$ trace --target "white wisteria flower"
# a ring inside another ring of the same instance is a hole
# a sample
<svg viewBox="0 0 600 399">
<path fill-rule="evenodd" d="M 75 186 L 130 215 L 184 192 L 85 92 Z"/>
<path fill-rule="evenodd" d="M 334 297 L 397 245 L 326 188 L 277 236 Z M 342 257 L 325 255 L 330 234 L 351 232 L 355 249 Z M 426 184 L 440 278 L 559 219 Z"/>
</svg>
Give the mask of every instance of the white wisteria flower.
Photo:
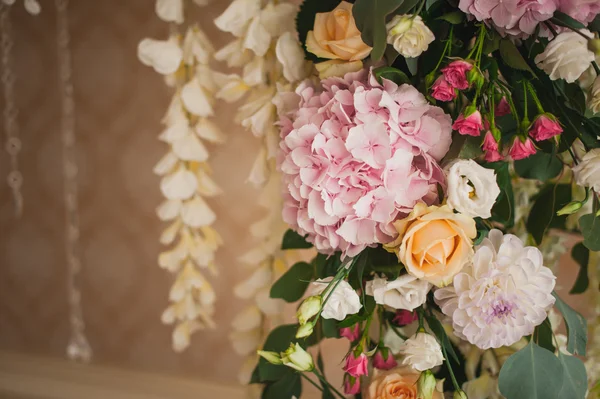
<svg viewBox="0 0 600 399">
<path fill-rule="evenodd" d="M 538 248 L 525 246 L 519 238 L 509 234 L 505 235 L 499 230 L 493 229 L 476 249 L 472 264 L 465 267 L 462 272 L 456 275 L 451 286 L 436 290 L 434 296 L 443 313 L 451 318 L 454 331 L 459 338 L 464 339 L 482 349 L 495 348 L 512 345 L 525 336 L 532 334 L 535 328 L 544 321 L 555 300 L 552 294 L 556 278 L 544 264 L 542 253 Z"/>
<path fill-rule="evenodd" d="M 168 75 L 177 71 L 183 58 L 183 51 L 175 39 L 163 40 L 158 40 L 147 38 L 141 41 L 138 45 L 137 53 L 139 59 L 144 65 L 152 67 L 156 72 L 164 75 Z"/>
<path fill-rule="evenodd" d="M 403 365 L 407 365 L 418 371 L 423 371 L 431 369 L 442 364 L 444 359 L 440 344 L 437 342 L 436 338 L 429 334 L 424 332 L 417 332 L 417 333 L 405 341 L 400 348 L 400 354 L 404 356 L 402 363 Z"/>
<path fill-rule="evenodd" d="M 183 4 L 183 0 L 156 0 L 155 7 L 155 11 L 158 17 L 162 20 L 166 22 L 174 22 L 181 25 L 184 21 Z"/>
<path fill-rule="evenodd" d="M 359 296 L 347 281 L 342 280 L 331 294 L 324 305 L 321 316 L 326 319 L 334 319 L 340 321 L 345 319 L 347 315 L 358 313 L 362 306 Z M 329 283 L 332 281 L 333 277 L 329 277 L 325 279 L 319 279 L 312 283 L 313 290 L 312 288 L 310 295 L 324 294 L 324 298 L 327 298 L 332 287 L 330 287 L 328 291 L 325 292 Z"/>
<path fill-rule="evenodd" d="M 307 77 L 307 71 L 306 64 L 304 61 L 305 56 L 300 44 L 292 32 L 285 32 L 278 39 L 275 47 L 277 59 L 281 64 L 283 68 L 283 74 L 286 80 L 290 82 L 294 82 L 299 81 Z"/>
<path fill-rule="evenodd" d="M 33 15 L 38 15 L 41 11 L 41 7 L 38 1 L 36 0 L 24 0 L 24 7 L 28 13 L 29 13 Z M 13 5 L 15 2 L 15 0 L 2 0 L 3 3 L 7 5 Z"/>
<path fill-rule="evenodd" d="M 491 169 L 484 168 L 472 160 L 463 159 L 451 163 L 446 169 L 448 187 L 447 192 L 448 197 L 447 202 L 450 207 L 461 213 L 474 218 L 479 217 L 486 219 L 491 217 L 491 211 L 500 192 L 496 179 L 495 172 Z"/>
<path fill-rule="evenodd" d="M 222 14 L 214 20 L 215 25 L 222 31 L 232 33 L 234 36 L 239 37 L 244 33 L 252 19 L 259 14 L 261 7 L 261 0 L 234 0 Z"/>
<path fill-rule="evenodd" d="M 397 15 L 386 25 L 387 33 L 387 43 L 392 45 L 397 52 L 407 58 L 413 58 L 417 57 L 427 50 L 430 43 L 434 41 L 435 37 L 431 30 L 425 24 L 420 16 L 406 15 Z"/>
<path fill-rule="evenodd" d="M 591 150 L 584 155 L 579 164 L 573 167 L 573 171 L 576 183 L 583 187 L 589 187 L 598 193 L 600 192 L 600 149 L 596 148 Z"/>
<path fill-rule="evenodd" d="M 387 278 L 376 277 L 366 283 L 366 294 L 374 297 L 376 303 L 398 309 L 402 309 L 412 311 L 426 302 L 427 294 L 430 290 L 432 285 L 426 281 L 417 278 L 409 274 L 405 274 L 392 281 L 388 281 Z"/>
<path fill-rule="evenodd" d="M 587 101 L 587 105 L 590 110 L 594 113 L 600 113 L 600 76 L 595 78 L 595 79 L 589 90 Z"/>
<path fill-rule="evenodd" d="M 551 80 L 563 79 L 569 83 L 575 82 L 589 67 L 591 62 L 595 60 L 595 56 L 593 52 L 588 49 L 588 40 L 578 33 L 570 31 L 566 31 L 559 34 L 548 44 L 543 52 L 535 57 L 535 62 L 539 68 L 545 71 L 549 76 Z M 589 37 L 594 37 L 588 30 L 583 29 L 579 32 Z"/>
</svg>

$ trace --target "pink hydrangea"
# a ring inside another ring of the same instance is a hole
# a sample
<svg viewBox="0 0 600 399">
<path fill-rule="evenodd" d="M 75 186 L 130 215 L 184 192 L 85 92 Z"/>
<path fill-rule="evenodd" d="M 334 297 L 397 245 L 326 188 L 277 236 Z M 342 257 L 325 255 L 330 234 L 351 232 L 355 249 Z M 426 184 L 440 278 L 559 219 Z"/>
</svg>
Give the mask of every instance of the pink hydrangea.
<svg viewBox="0 0 600 399">
<path fill-rule="evenodd" d="M 329 253 L 340 250 L 346 255 L 354 256 L 366 247 L 391 241 L 397 233 L 391 223 L 410 212 L 419 200 L 431 205 L 437 201 L 437 184 L 445 185 L 444 175 L 438 163 L 448 151 L 451 143 L 451 118 L 439 108 L 429 104 L 423 95 L 412 86 L 405 84 L 400 86 L 384 78 L 382 85 L 367 70 L 357 72 L 324 80 L 321 87 L 315 87 L 306 81 L 296 89 L 298 108 L 287 112 L 281 110 L 281 150 L 278 161 L 285 185 L 283 218 L 289 225 L 307 238 L 320 252 Z"/>
<path fill-rule="evenodd" d="M 573 18 L 587 25 L 590 22 L 600 13 L 600 1 L 596 0 L 558 0 L 558 9 Z"/>
</svg>

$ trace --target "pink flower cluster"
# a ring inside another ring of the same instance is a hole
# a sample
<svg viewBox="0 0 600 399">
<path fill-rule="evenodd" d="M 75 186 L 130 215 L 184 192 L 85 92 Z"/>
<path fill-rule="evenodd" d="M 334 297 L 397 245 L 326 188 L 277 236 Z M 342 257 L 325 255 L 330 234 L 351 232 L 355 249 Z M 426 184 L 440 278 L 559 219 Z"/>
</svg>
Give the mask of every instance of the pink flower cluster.
<svg viewBox="0 0 600 399">
<path fill-rule="evenodd" d="M 437 200 L 437 184 L 445 185 L 444 175 L 438 163 L 447 152 L 451 143 L 451 118 L 440 109 L 429 104 L 423 95 L 410 85 L 398 85 L 384 78 L 381 85 L 371 73 L 364 70 L 341 77 L 325 79 L 318 88 L 305 81 L 297 88 L 295 97 L 299 106 L 281 117 L 281 150 L 278 162 L 285 186 L 283 219 L 316 246 L 320 252 L 330 253 L 340 249 L 345 255 L 354 256 L 366 247 L 389 241 L 397 234 L 390 223 L 410 212 L 419 200 L 433 205 Z"/>
<path fill-rule="evenodd" d="M 470 85 L 467 78 L 467 73 L 473 69 L 473 64 L 464 60 L 458 60 L 452 62 L 441 70 L 442 74 L 435 82 L 432 87 L 432 97 L 439 101 L 447 102 L 455 99 L 457 95 L 457 90 L 464 90 L 468 89 Z"/>
</svg>

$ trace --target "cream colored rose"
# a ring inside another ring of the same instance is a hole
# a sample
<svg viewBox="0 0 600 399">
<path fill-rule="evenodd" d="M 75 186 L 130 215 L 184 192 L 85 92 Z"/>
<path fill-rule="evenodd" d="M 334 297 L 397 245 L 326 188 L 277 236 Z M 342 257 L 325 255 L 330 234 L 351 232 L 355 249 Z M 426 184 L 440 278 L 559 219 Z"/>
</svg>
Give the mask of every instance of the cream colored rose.
<svg viewBox="0 0 600 399">
<path fill-rule="evenodd" d="M 435 37 L 431 30 L 425 25 L 420 16 L 406 15 L 397 15 L 386 25 L 387 35 L 387 43 L 392 45 L 397 52 L 403 56 L 409 58 L 413 58 L 417 57 L 427 50 L 430 43 L 434 41 Z"/>
<path fill-rule="evenodd" d="M 401 367 L 376 375 L 372 380 L 368 387 L 366 394 L 366 399 L 417 399 L 417 382 L 421 374 L 407 367 Z M 431 399 L 442 399 L 443 397 L 439 391 L 435 390 Z"/>
<path fill-rule="evenodd" d="M 472 218 L 458 213 L 455 214 L 449 206 L 428 206 L 420 202 L 406 218 L 394 222 L 394 226 L 399 235 L 396 240 L 386 245 L 387 249 L 395 252 L 410 274 L 418 278 L 429 282 L 438 287 L 442 287 L 451 283 L 453 278 L 473 256 L 473 240 L 477 234 L 475 222 Z"/>
<path fill-rule="evenodd" d="M 367 57 L 370 53 L 372 48 L 364 43 L 361 37 L 361 33 L 356 26 L 352 11 L 353 4 L 343 1 L 332 11 L 324 13 L 317 13 L 316 16 L 313 30 L 308 32 L 306 43 L 307 50 L 312 53 L 321 58 L 330 59 L 337 59 L 347 61 L 358 61 Z"/>
</svg>

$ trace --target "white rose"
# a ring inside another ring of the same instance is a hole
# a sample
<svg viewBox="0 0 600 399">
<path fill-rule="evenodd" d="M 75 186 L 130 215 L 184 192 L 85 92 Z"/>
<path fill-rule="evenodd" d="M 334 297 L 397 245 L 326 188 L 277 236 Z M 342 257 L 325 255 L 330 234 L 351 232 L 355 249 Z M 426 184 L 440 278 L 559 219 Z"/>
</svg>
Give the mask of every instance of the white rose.
<svg viewBox="0 0 600 399">
<path fill-rule="evenodd" d="M 402 309 L 411 311 L 425 303 L 427 294 L 431 288 L 431 284 L 424 280 L 421 280 L 411 275 L 407 274 L 399 277 L 395 280 L 388 282 L 386 278 L 381 278 L 377 277 L 366 284 L 366 294 L 374 297 L 376 303 L 389 306 L 395 309 Z"/>
<path fill-rule="evenodd" d="M 575 32 L 567 31 L 560 34 L 548 44 L 545 51 L 535 57 L 535 61 L 538 67 L 546 72 L 549 76 L 551 80 L 562 79 L 566 80 L 568 83 L 572 83 L 580 77 L 588 68 L 595 57 L 593 52 L 588 50 L 588 40 Z M 590 37 L 593 35 L 587 30 L 583 29 L 579 31 Z"/>
<path fill-rule="evenodd" d="M 432 32 L 423 22 L 421 16 L 405 15 L 397 15 L 386 25 L 387 33 L 387 43 L 392 45 L 397 52 L 405 57 L 416 58 L 422 53 L 427 50 L 428 46 L 435 38 Z"/>
<path fill-rule="evenodd" d="M 575 180 L 578 185 L 585 187 L 591 187 L 595 192 L 600 192 L 600 147 L 592 150 L 585 154 L 579 164 L 573 167 L 573 172 L 575 176 Z"/>
<path fill-rule="evenodd" d="M 594 80 L 594 82 L 590 88 L 587 103 L 588 108 L 594 113 L 600 113 L 600 76 Z"/>
<path fill-rule="evenodd" d="M 447 195 L 448 197 L 447 201 L 448 205 L 457 211 L 472 218 L 479 217 L 486 219 L 491 217 L 491 211 L 500 192 L 496 179 L 495 172 L 491 169 L 484 168 L 472 160 L 459 160 L 449 165 L 446 170 L 448 185 Z"/>
<path fill-rule="evenodd" d="M 362 306 L 359 296 L 346 280 L 342 280 L 337 286 L 324 305 L 321 316 L 326 319 L 334 319 L 340 321 L 345 319 L 347 315 L 358 313 Z M 312 283 L 313 287 L 311 295 L 317 295 L 323 293 L 327 287 L 328 283 L 332 281 L 332 276 L 325 279 L 319 279 Z M 324 299 L 328 297 L 330 291 L 324 292 Z"/>
<path fill-rule="evenodd" d="M 419 333 L 419 332 L 404 342 L 400 350 L 400 352 L 404 357 L 402 364 L 411 366 L 414 370 L 423 371 L 428 370 L 440 365 L 443 363 L 443 356 L 440 344 L 437 342 L 436 338 L 429 334 L 423 332 Z"/>
</svg>

